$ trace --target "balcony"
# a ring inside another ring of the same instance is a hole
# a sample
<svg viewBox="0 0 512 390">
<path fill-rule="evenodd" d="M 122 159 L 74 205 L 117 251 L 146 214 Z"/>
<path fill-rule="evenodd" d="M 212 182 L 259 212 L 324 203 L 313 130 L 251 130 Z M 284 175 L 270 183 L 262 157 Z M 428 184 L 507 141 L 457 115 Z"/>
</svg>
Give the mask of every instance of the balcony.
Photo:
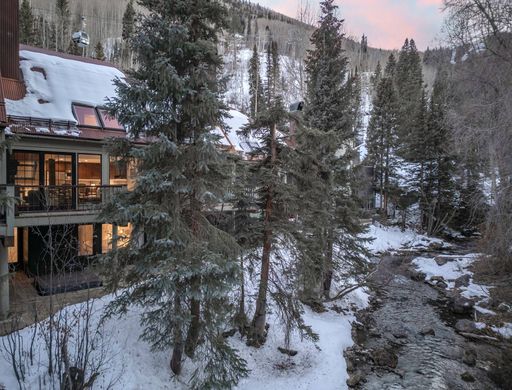
<svg viewBox="0 0 512 390">
<path fill-rule="evenodd" d="M 71 185 L 49 186 L 0 186 L 1 198 L 10 198 L 14 197 L 14 215 L 17 216 L 25 214 L 40 213 L 67 212 L 80 211 L 78 212 L 95 211 L 100 210 L 103 204 L 107 202 L 117 193 L 126 190 L 126 186 L 121 185 L 99 186 Z M 7 205 L 0 208 L 0 220 L 5 220 Z"/>
</svg>

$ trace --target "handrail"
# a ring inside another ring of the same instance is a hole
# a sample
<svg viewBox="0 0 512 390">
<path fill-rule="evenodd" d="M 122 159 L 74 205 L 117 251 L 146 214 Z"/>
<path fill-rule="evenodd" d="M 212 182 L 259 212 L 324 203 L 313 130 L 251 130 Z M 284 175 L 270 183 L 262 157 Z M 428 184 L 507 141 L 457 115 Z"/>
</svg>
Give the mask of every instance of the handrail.
<svg viewBox="0 0 512 390">
<path fill-rule="evenodd" d="M 109 201 L 113 195 L 126 189 L 126 186 L 118 185 L 14 185 L 14 194 L 18 201 L 15 207 L 15 214 L 18 215 L 23 213 L 46 212 L 79 211 L 90 211 L 99 210 L 103 204 Z"/>
</svg>

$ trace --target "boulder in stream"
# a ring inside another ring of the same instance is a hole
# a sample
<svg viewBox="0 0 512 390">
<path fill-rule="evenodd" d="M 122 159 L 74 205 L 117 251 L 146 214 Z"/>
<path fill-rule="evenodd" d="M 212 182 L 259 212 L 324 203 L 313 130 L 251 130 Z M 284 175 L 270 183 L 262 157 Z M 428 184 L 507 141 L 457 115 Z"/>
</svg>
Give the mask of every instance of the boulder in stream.
<svg viewBox="0 0 512 390">
<path fill-rule="evenodd" d="M 455 287 L 458 288 L 463 286 L 466 287 L 469 285 L 471 278 L 472 277 L 468 274 L 464 274 L 456 279 L 455 282 Z"/>
<path fill-rule="evenodd" d="M 452 311 L 457 314 L 472 314 L 474 306 L 474 301 L 471 300 L 467 298 L 459 296 L 457 296 L 453 298 L 452 305 Z"/>
<path fill-rule="evenodd" d="M 371 356 L 375 364 L 379 366 L 388 367 L 393 369 L 397 367 L 398 361 L 398 356 L 392 351 L 388 349 L 384 348 L 380 348 L 372 351 Z"/>
<path fill-rule="evenodd" d="M 455 326 L 455 330 L 460 333 L 471 333 L 476 331 L 477 327 L 474 322 L 466 319 L 461 319 L 456 322 Z"/>
</svg>

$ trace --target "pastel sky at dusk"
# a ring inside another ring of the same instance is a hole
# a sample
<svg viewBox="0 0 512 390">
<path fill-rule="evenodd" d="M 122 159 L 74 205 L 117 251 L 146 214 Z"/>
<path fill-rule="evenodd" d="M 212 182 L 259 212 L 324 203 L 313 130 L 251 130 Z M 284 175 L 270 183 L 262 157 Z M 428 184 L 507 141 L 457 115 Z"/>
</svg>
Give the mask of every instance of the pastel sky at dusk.
<svg viewBox="0 0 512 390">
<path fill-rule="evenodd" d="M 368 36 L 369 46 L 390 49 L 399 49 L 406 37 L 414 38 L 419 49 L 424 50 L 428 46 L 436 46 L 437 38 L 439 38 L 443 19 L 443 15 L 441 11 L 443 0 L 336 0 L 336 4 L 340 7 L 340 16 L 346 20 L 345 29 L 347 34 L 358 38 L 364 33 Z M 269 7 L 277 11 L 296 18 L 299 0 L 255 0 L 261 5 Z M 309 0 L 318 7 L 319 0 Z"/>
</svg>

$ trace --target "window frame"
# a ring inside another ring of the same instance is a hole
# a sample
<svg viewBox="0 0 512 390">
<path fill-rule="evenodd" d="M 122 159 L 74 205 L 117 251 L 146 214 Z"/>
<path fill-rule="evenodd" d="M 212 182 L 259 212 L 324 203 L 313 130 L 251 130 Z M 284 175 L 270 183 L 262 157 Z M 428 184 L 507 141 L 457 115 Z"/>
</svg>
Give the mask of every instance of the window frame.
<svg viewBox="0 0 512 390">
<path fill-rule="evenodd" d="M 119 124 L 120 128 L 113 127 L 109 127 L 106 125 L 102 114 L 101 111 L 109 111 L 104 107 L 100 106 L 95 108 L 97 112 L 97 114 L 101 122 L 103 129 L 111 130 L 116 131 L 121 131 L 125 132 L 125 130 L 124 126 L 120 123 L 119 122 L 117 118 L 114 118 L 117 122 Z"/>
<path fill-rule="evenodd" d="M 96 129 L 100 129 L 104 128 L 103 126 L 103 122 L 100 114 L 96 108 L 96 107 L 84 104 L 76 103 L 72 103 L 72 107 L 73 113 L 77 122 L 78 126 L 83 127 Z M 78 115 L 76 111 L 76 107 L 88 108 L 93 110 L 98 124 L 97 126 L 84 124 L 80 123 Z"/>
</svg>

